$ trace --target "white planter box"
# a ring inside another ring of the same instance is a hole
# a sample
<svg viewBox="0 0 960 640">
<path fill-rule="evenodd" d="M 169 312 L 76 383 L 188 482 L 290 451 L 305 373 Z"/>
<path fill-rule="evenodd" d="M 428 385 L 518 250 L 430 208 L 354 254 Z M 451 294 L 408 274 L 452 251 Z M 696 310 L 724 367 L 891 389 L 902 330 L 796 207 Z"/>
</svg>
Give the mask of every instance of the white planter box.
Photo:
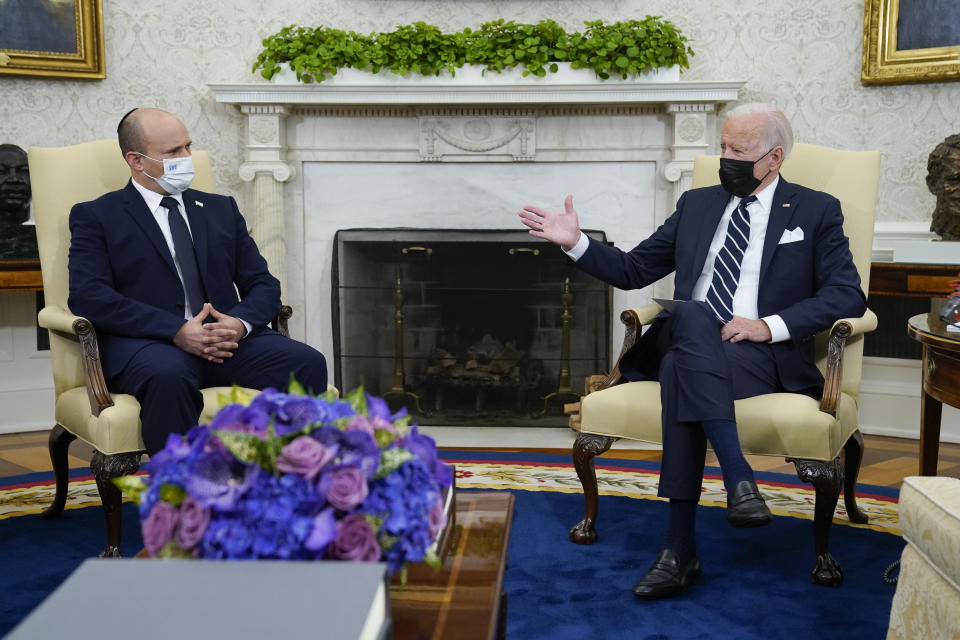
<svg viewBox="0 0 960 640">
<path fill-rule="evenodd" d="M 607 80 L 600 79 L 591 69 L 572 69 L 569 63 L 557 63 L 560 69 L 555 73 L 548 72 L 543 78 L 531 74 L 524 77 L 522 69 L 517 67 L 499 72 L 486 72 L 482 67 L 470 65 L 457 69 L 454 76 L 445 70 L 435 77 L 414 73 L 403 75 L 393 73 L 384 68 L 377 74 L 350 68 L 341 69 L 332 77 L 328 77 L 320 84 L 325 86 L 420 85 L 516 85 L 520 84 L 543 85 L 574 85 L 616 83 L 676 82 L 680 79 L 680 67 L 658 68 L 623 79 L 619 76 L 613 76 Z M 296 74 L 284 64 L 282 70 L 270 80 L 277 84 L 297 84 Z"/>
</svg>

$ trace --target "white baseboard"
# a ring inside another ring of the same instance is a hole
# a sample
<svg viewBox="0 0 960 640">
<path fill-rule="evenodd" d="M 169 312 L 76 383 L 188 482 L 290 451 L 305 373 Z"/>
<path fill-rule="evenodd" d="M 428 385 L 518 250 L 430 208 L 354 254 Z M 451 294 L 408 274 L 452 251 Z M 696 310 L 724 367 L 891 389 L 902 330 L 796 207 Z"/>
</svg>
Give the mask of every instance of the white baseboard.
<svg viewBox="0 0 960 640">
<path fill-rule="evenodd" d="M 48 430 L 52 428 L 55 422 L 54 411 L 55 396 L 53 387 L 46 388 L 26 389 L 0 392 L 0 434 Z"/>
<path fill-rule="evenodd" d="M 916 439 L 920 436 L 921 375 L 919 360 L 865 357 L 862 377 L 859 407 L 860 429 L 866 434 Z M 941 420 L 941 442 L 960 443 L 960 410 L 944 405 Z"/>
</svg>

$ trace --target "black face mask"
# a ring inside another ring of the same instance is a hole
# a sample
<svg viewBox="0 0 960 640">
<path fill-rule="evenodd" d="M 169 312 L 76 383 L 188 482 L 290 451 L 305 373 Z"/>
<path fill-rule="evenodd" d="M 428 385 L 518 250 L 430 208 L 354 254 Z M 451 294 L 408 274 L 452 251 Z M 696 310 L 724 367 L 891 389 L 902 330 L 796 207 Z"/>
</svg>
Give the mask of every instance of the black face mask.
<svg viewBox="0 0 960 640">
<path fill-rule="evenodd" d="M 750 195 L 769 174 L 769 170 L 762 179 L 758 179 L 753 175 L 754 165 L 771 152 L 775 146 L 755 161 L 751 161 L 721 158 L 719 172 L 721 184 L 728 193 L 741 198 Z"/>
</svg>

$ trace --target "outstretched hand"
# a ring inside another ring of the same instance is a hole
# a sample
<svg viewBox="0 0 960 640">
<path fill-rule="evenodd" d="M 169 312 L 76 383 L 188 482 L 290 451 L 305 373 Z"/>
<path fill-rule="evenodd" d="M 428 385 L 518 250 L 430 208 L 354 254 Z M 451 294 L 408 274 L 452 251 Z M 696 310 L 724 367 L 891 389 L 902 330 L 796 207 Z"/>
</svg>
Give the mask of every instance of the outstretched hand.
<svg viewBox="0 0 960 640">
<path fill-rule="evenodd" d="M 237 318 L 220 313 L 209 303 L 205 303 L 200 312 L 182 325 L 173 340 L 175 345 L 187 352 L 212 362 L 219 363 L 232 356 L 246 330 L 242 323 Z M 204 321 L 210 316 L 216 321 L 204 324 Z"/>
<path fill-rule="evenodd" d="M 534 237 L 544 239 L 559 245 L 566 251 L 572 249 L 580 239 L 580 230 L 577 213 L 573 207 L 573 195 L 568 195 L 564 202 L 565 213 L 552 213 L 538 207 L 526 205 L 518 213 L 522 223 L 530 229 L 529 234 Z"/>
</svg>

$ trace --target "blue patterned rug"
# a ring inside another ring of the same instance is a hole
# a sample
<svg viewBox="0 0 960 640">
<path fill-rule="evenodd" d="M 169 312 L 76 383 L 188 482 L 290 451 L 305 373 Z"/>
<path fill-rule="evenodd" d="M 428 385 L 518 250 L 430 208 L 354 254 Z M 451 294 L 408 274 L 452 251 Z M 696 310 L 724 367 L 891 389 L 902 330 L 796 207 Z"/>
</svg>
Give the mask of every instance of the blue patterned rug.
<svg viewBox="0 0 960 640">
<path fill-rule="evenodd" d="M 834 589 L 811 585 L 808 574 L 813 565 L 812 490 L 791 475 L 757 473 L 759 484 L 777 518 L 769 528 L 734 530 L 725 521 L 723 488 L 716 469 L 708 470 L 697 521 L 699 550 L 705 578 L 682 598 L 657 602 L 640 602 L 631 595 L 632 584 L 644 573 L 660 547 L 667 504 L 655 498 L 658 466 L 651 462 L 598 458 L 598 475 L 601 491 L 597 544 L 582 547 L 568 542 L 567 531 L 583 514 L 583 498 L 568 455 L 443 450 L 442 457 L 457 464 L 458 489 L 513 490 L 516 500 L 505 585 L 508 593 L 507 638 L 523 640 L 536 638 L 571 639 L 756 638 L 883 638 L 894 589 L 882 582 L 882 570 L 900 555 L 903 545 L 896 526 L 896 490 L 860 485 L 860 506 L 871 515 L 872 526 L 851 525 L 839 507 L 831 536 L 831 550 L 844 569 L 844 586 Z M 7 633 L 83 561 L 103 547 L 104 525 L 96 490 L 87 470 L 74 471 L 68 508 L 61 519 L 45 522 L 38 515 L 52 497 L 52 476 L 48 473 L 0 479 L 0 586 L 5 597 L 0 603 L 0 635 Z M 142 547 L 135 508 L 124 505 L 124 554 L 131 557 Z"/>
</svg>

